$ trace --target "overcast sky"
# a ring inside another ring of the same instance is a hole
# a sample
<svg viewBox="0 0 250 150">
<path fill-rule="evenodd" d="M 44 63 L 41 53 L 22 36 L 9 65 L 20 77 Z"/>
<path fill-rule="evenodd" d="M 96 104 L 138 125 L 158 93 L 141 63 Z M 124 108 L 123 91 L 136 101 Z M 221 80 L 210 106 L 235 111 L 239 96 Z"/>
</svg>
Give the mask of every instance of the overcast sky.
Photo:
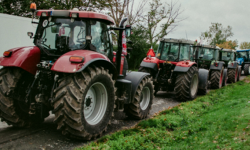
<svg viewBox="0 0 250 150">
<path fill-rule="evenodd" d="M 207 31 L 212 22 L 216 22 L 220 23 L 225 27 L 229 25 L 232 27 L 232 31 L 235 35 L 229 39 L 232 40 L 238 39 L 238 44 L 245 41 L 250 42 L 249 36 L 250 32 L 250 0 L 179 0 L 179 3 L 183 6 L 181 6 L 184 11 L 181 17 L 187 17 L 187 19 L 179 23 L 179 25 L 174 32 L 170 33 L 167 37 L 178 38 L 186 38 L 186 32 L 188 39 L 193 40 L 199 39 L 201 32 Z M 168 2 L 171 0 L 161 0 Z"/>
</svg>

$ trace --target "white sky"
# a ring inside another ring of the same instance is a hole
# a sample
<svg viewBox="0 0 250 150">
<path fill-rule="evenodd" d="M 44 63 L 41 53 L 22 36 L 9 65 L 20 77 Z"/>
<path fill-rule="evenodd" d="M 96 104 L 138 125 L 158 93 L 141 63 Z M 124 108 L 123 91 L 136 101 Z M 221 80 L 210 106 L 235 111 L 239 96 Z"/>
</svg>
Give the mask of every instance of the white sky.
<svg viewBox="0 0 250 150">
<path fill-rule="evenodd" d="M 171 33 L 166 37 L 171 38 L 186 38 L 186 32 L 188 39 L 193 40 L 198 40 L 202 32 L 208 31 L 211 22 L 215 22 L 222 23 L 223 27 L 227 27 L 229 24 L 232 28 L 232 31 L 235 35 L 228 40 L 233 40 L 237 39 L 239 44 L 245 41 L 250 42 L 249 36 L 250 26 L 250 12 L 250 0 L 179 0 L 179 3 L 183 6 L 181 6 L 184 11 L 180 17 L 188 17 L 187 19 L 179 23 L 179 25 L 174 32 Z M 170 2 L 170 0 L 161 0 L 166 2 Z"/>
</svg>

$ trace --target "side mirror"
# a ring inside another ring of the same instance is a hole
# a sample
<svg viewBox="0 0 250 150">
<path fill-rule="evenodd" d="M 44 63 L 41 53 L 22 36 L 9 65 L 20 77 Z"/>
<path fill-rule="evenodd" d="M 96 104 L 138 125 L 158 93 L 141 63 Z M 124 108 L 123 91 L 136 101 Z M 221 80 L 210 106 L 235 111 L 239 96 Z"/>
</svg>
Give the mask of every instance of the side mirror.
<svg viewBox="0 0 250 150">
<path fill-rule="evenodd" d="M 31 32 L 27 32 L 27 34 L 31 39 L 33 37 L 33 33 Z"/>
<path fill-rule="evenodd" d="M 127 51 L 130 52 L 132 51 L 132 48 L 131 47 L 127 47 Z"/>
<path fill-rule="evenodd" d="M 126 37 L 130 37 L 131 33 L 131 26 L 130 25 L 126 25 L 125 30 Z"/>
<path fill-rule="evenodd" d="M 59 26 L 51 26 L 51 32 L 54 33 L 59 33 Z"/>
<path fill-rule="evenodd" d="M 133 44 L 134 43 L 130 40 L 129 40 L 125 43 L 129 44 Z"/>
</svg>

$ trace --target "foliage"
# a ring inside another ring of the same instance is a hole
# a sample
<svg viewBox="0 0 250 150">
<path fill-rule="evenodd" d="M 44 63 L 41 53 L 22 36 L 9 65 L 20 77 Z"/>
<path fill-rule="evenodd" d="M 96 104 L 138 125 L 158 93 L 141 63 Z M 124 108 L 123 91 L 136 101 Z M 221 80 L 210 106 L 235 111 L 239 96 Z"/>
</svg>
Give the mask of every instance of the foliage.
<svg viewBox="0 0 250 150">
<path fill-rule="evenodd" d="M 240 49 L 250 49 L 250 42 L 242 42 L 240 45 Z"/>
<path fill-rule="evenodd" d="M 37 9 L 49 9 L 51 8 L 56 9 L 67 10 L 75 8 L 77 8 L 81 10 L 87 9 L 87 7 L 91 4 L 91 7 L 96 9 L 97 10 L 102 10 L 107 4 L 105 0 L 91 0 L 91 2 L 90 4 L 90 0 L 2 0 L 0 3 L 1 4 L 3 8 L 3 12 L 8 14 L 20 16 L 24 16 L 26 17 L 31 16 L 30 8 L 30 4 L 33 2 L 35 2 L 37 6 Z"/>
<path fill-rule="evenodd" d="M 211 45 L 221 44 L 227 41 L 228 38 L 233 36 L 234 35 L 232 31 L 232 27 L 231 26 L 227 26 L 226 28 L 223 27 L 221 23 L 211 23 L 211 26 L 210 26 L 208 31 L 204 32 L 201 33 L 201 39 L 205 40 L 206 41 Z"/>
<path fill-rule="evenodd" d="M 250 79 L 248 76 L 244 81 L 240 81 L 234 84 L 229 85 L 221 89 L 215 91 L 211 91 L 205 96 L 200 97 L 193 101 L 179 104 L 178 107 L 170 108 L 151 119 L 141 121 L 137 126 L 131 129 L 120 131 L 113 134 L 105 136 L 95 142 L 92 142 L 88 145 L 78 149 L 111 149 L 109 150 L 118 149 L 250 149 L 250 120 L 249 122 L 250 114 L 249 110 L 250 106 L 250 96 L 245 94 L 250 92 Z"/>
<path fill-rule="evenodd" d="M 166 3 L 163 4 L 159 1 L 161 0 L 152 0 L 150 3 L 150 10 L 147 15 L 143 17 L 143 19 L 140 24 L 146 24 L 145 29 L 144 29 L 149 35 L 149 41 L 152 46 L 154 42 L 155 44 L 159 39 L 164 37 L 165 36 L 169 33 L 173 31 L 179 22 L 183 20 L 184 19 L 179 19 L 179 16 L 183 11 L 180 10 L 181 5 L 176 6 L 177 4 L 177 2 L 173 3 L 172 0 L 170 4 Z"/>
<path fill-rule="evenodd" d="M 141 26 L 138 26 L 133 28 L 133 34 L 130 36 L 129 41 L 130 39 L 133 43 L 130 47 L 130 45 L 127 46 L 132 48 L 132 51 L 130 53 L 130 59 L 128 60 L 129 68 L 130 69 L 135 70 L 133 69 L 138 69 L 141 62 L 146 55 L 147 52 L 151 46 L 151 45 L 147 43 L 148 36 L 146 32 L 145 32 Z"/>
<path fill-rule="evenodd" d="M 237 46 L 238 42 L 237 40 L 234 41 L 230 40 L 228 41 L 227 41 L 221 44 L 217 44 L 215 45 L 221 48 L 228 49 L 235 49 L 238 45 Z"/>
</svg>

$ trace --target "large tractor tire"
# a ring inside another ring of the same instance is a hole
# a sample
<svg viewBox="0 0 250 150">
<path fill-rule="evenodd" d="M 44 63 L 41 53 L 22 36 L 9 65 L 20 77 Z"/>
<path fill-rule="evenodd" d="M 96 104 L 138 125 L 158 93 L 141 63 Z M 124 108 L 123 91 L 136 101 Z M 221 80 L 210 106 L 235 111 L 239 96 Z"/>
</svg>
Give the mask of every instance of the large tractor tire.
<svg viewBox="0 0 250 150">
<path fill-rule="evenodd" d="M 15 127 L 29 127 L 39 122 L 36 116 L 33 117 L 33 118 L 29 116 L 29 105 L 26 104 L 25 101 L 26 92 L 27 88 L 34 78 L 31 74 L 19 68 L 11 67 L 5 67 L 7 68 L 2 68 L 0 71 L 0 114 L 1 120 L 6 122 L 6 123 Z"/>
<path fill-rule="evenodd" d="M 176 96 L 176 98 L 183 101 L 195 99 L 197 95 L 199 82 L 198 75 L 198 68 L 195 66 L 193 66 L 189 68 L 189 70 L 185 73 L 179 73 L 176 78 L 174 92 L 175 90 Z"/>
<path fill-rule="evenodd" d="M 231 83 L 236 83 L 237 82 L 238 74 L 238 68 L 234 68 L 236 69 L 228 69 L 228 82 Z"/>
<path fill-rule="evenodd" d="M 223 81 L 222 86 L 226 86 L 227 84 L 228 77 L 227 73 L 227 69 L 224 69 L 223 77 Z"/>
<path fill-rule="evenodd" d="M 126 108 L 125 109 L 125 113 L 126 113 L 128 117 L 136 119 L 143 119 L 147 117 L 150 111 L 152 106 L 153 96 L 153 89 L 154 87 L 150 77 L 146 76 L 140 83 L 136 91 L 135 96 L 131 104 L 128 104 Z"/>
<path fill-rule="evenodd" d="M 152 71 L 148 68 L 141 67 L 137 70 L 140 72 L 142 72 L 149 73 L 153 79 L 153 76 Z M 154 93 L 155 97 L 156 95 L 159 90 L 159 86 L 156 84 L 154 84 Z"/>
<path fill-rule="evenodd" d="M 240 65 L 238 68 L 238 74 L 237 81 L 240 81 L 241 73 L 242 71 Z"/>
<path fill-rule="evenodd" d="M 222 86 L 223 80 L 224 68 L 220 69 L 222 70 L 212 70 L 211 75 L 210 81 L 211 83 L 211 88 L 216 89 L 220 89 Z"/>
<path fill-rule="evenodd" d="M 244 75 L 249 75 L 250 73 L 250 64 L 245 64 L 244 67 Z"/>
<path fill-rule="evenodd" d="M 55 117 L 54 122 L 58 124 L 58 128 L 56 129 L 62 130 L 62 134 L 72 138 L 84 140 L 89 140 L 94 139 L 100 136 L 107 130 L 107 126 L 111 123 L 111 119 L 113 116 L 114 109 L 116 96 L 115 95 L 115 82 L 112 78 L 112 74 L 109 73 L 109 70 L 106 70 L 102 67 L 89 67 L 82 72 L 77 74 L 66 75 L 58 81 L 59 86 L 54 90 L 55 94 L 55 99 L 53 100 Z"/>
</svg>

